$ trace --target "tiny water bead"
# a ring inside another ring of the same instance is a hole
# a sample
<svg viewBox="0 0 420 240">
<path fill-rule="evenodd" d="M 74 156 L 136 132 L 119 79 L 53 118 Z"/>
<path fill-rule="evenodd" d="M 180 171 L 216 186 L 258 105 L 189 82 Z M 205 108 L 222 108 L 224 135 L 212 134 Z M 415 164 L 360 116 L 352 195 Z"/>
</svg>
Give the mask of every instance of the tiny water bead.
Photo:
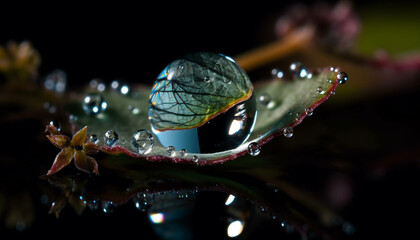
<svg viewBox="0 0 420 240">
<path fill-rule="evenodd" d="M 83 100 L 82 107 L 86 114 L 91 115 L 96 115 L 106 110 L 106 109 L 108 105 L 101 95 L 97 94 L 89 94 L 85 96 Z"/>
<path fill-rule="evenodd" d="M 253 93 L 253 87 L 248 76 L 231 58 L 220 54 L 202 52 L 187 55 L 170 63 L 158 76 L 151 91 L 149 102 L 149 119 L 154 133 L 163 147 L 173 146 L 177 149 L 184 149 L 192 153 L 212 153 L 236 148 L 249 137 L 256 119 L 256 99 Z"/>
<path fill-rule="evenodd" d="M 313 114 L 313 110 L 309 109 L 310 108 L 305 108 L 305 112 L 307 116 L 312 116 Z"/>
<path fill-rule="evenodd" d="M 45 77 L 44 83 L 44 87 L 48 90 L 53 91 L 59 93 L 61 93 L 65 91 L 67 84 L 67 75 L 64 71 L 60 70 L 55 70 L 49 74 Z"/>
<path fill-rule="evenodd" d="M 153 136 L 149 131 L 145 130 L 139 130 L 133 134 L 132 141 L 132 146 L 135 151 L 140 154 L 146 154 L 150 153 L 153 148 L 154 144 L 154 141 Z"/>
<path fill-rule="evenodd" d="M 254 142 L 253 142 L 249 144 L 247 149 L 249 154 L 252 156 L 256 156 L 260 153 L 261 149 L 260 145 L 258 143 Z"/>
<path fill-rule="evenodd" d="M 62 130 L 61 129 L 61 123 L 57 120 L 51 120 L 50 122 L 49 120 L 49 125 L 52 126 L 54 126 L 57 130 L 58 131 Z"/>
<path fill-rule="evenodd" d="M 265 106 L 269 105 L 269 104 L 272 100 L 271 96 L 265 93 L 264 93 L 260 95 L 258 99 L 261 104 Z"/>
<path fill-rule="evenodd" d="M 199 157 L 195 155 L 192 157 L 192 161 L 195 163 L 198 163 L 199 158 L 197 158 Z"/>
<path fill-rule="evenodd" d="M 287 138 L 291 138 L 293 135 L 293 128 L 289 127 L 287 127 L 283 129 L 283 135 Z"/>
<path fill-rule="evenodd" d="M 171 146 L 168 146 L 166 150 L 167 150 L 167 153 L 171 156 L 175 156 L 176 152 L 176 151 L 175 147 Z"/>
<path fill-rule="evenodd" d="M 98 144 L 99 143 L 99 139 L 97 135 L 95 134 L 93 134 L 89 136 L 89 141 L 93 143 Z"/>
<path fill-rule="evenodd" d="M 348 75 L 344 72 L 339 72 L 337 75 L 337 80 L 339 84 L 343 84 L 347 82 L 348 78 Z"/>
<path fill-rule="evenodd" d="M 115 130 L 111 130 L 113 129 L 109 130 L 105 133 L 104 138 L 105 143 L 110 147 L 114 146 L 118 140 L 118 135 Z"/>
<path fill-rule="evenodd" d="M 186 149 L 182 149 L 178 152 L 181 154 L 179 155 L 183 157 L 187 156 L 187 150 Z"/>
</svg>

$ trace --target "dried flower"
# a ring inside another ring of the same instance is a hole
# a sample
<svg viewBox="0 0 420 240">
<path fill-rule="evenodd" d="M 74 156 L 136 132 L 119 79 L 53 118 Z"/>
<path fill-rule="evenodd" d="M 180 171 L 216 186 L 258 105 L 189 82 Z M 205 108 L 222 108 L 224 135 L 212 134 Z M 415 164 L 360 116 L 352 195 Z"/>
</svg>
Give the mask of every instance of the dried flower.
<svg viewBox="0 0 420 240">
<path fill-rule="evenodd" d="M 52 175 L 59 171 L 64 167 L 68 165 L 74 157 L 76 167 L 84 172 L 91 173 L 99 174 L 98 169 L 98 165 L 95 159 L 86 155 L 87 154 L 94 154 L 99 152 L 99 147 L 95 143 L 91 142 L 86 142 L 86 137 L 87 125 L 72 136 L 74 137 L 71 139 L 67 136 L 61 134 L 55 127 L 51 125 L 47 125 L 46 132 L 51 133 L 47 137 L 53 145 L 61 149 L 62 149 L 57 155 L 51 168 L 46 175 Z"/>
</svg>

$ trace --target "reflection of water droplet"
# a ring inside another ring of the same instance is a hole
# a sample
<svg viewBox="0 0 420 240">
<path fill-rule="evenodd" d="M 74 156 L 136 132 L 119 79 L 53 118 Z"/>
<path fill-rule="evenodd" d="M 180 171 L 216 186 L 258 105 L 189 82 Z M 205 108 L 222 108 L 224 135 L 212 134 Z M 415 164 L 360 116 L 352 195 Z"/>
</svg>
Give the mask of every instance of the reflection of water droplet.
<svg viewBox="0 0 420 240">
<path fill-rule="evenodd" d="M 99 140 L 96 134 L 93 134 L 89 136 L 89 141 L 96 144 L 100 141 Z"/>
<path fill-rule="evenodd" d="M 289 127 L 287 127 L 283 129 L 283 135 L 287 138 L 291 138 L 293 135 L 293 128 Z"/>
<path fill-rule="evenodd" d="M 143 193 L 138 193 L 137 195 L 133 197 L 133 201 L 136 208 L 141 211 L 144 212 L 146 212 L 151 207 L 153 199 L 153 196 L 149 194 Z"/>
<path fill-rule="evenodd" d="M 192 158 L 192 161 L 195 163 L 197 163 L 199 159 L 198 157 L 194 155 Z"/>
<path fill-rule="evenodd" d="M 171 156 L 175 156 L 176 152 L 176 151 L 175 147 L 171 146 L 168 146 L 167 149 L 167 153 Z"/>
<path fill-rule="evenodd" d="M 102 211 L 107 214 L 113 213 L 114 212 L 116 207 L 115 206 L 113 202 L 109 201 L 106 201 L 102 202 Z"/>
<path fill-rule="evenodd" d="M 107 102 L 103 99 L 101 95 L 97 94 L 87 94 L 83 100 L 82 107 L 86 114 L 92 115 L 96 115 L 104 111 L 107 107 Z"/>
<path fill-rule="evenodd" d="M 305 108 L 306 115 L 308 116 L 312 116 L 313 114 L 313 110 L 309 109 L 310 108 Z"/>
<path fill-rule="evenodd" d="M 337 74 L 337 80 L 339 84 L 343 84 L 347 82 L 348 78 L 348 76 L 345 72 L 341 72 Z"/>
<path fill-rule="evenodd" d="M 104 136 L 104 140 L 107 145 L 111 147 L 115 145 L 118 140 L 118 135 L 115 130 L 113 130 L 111 129 L 106 132 Z"/>
<path fill-rule="evenodd" d="M 61 123 L 57 120 L 51 120 L 50 122 L 49 120 L 49 125 L 52 126 L 54 126 L 59 132 L 61 129 Z"/>
<path fill-rule="evenodd" d="M 187 150 L 186 149 L 182 149 L 178 152 L 181 154 L 179 155 L 183 157 L 187 156 Z"/>
<path fill-rule="evenodd" d="M 248 148 L 248 153 L 252 156 L 256 156 L 260 153 L 261 149 L 260 145 L 258 143 L 254 142 L 253 142 L 249 144 L 247 150 Z"/>
<path fill-rule="evenodd" d="M 137 153 L 142 154 L 149 154 L 152 149 L 154 145 L 154 141 L 153 136 L 149 131 L 145 130 L 139 130 L 133 134 L 132 141 L 132 146 L 134 150 L 136 150 Z"/>
</svg>

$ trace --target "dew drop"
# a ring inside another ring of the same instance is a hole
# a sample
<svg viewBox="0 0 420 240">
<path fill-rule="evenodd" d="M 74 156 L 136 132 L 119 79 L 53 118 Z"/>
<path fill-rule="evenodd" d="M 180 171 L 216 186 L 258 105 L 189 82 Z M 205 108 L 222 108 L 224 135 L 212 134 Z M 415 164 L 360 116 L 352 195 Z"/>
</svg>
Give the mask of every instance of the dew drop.
<svg viewBox="0 0 420 240">
<path fill-rule="evenodd" d="M 293 135 L 293 128 L 289 127 L 287 127 L 283 129 L 283 135 L 287 138 L 291 138 Z"/>
<path fill-rule="evenodd" d="M 331 79 L 327 79 L 327 83 L 332 83 L 332 80 Z"/>
<path fill-rule="evenodd" d="M 106 132 L 104 136 L 104 140 L 107 145 L 111 147 L 115 145 L 118 140 L 118 135 L 115 130 L 113 130 L 111 129 Z"/>
<path fill-rule="evenodd" d="M 117 90 L 120 84 L 118 80 L 113 80 L 111 83 L 111 89 L 115 91 L 116 90 Z"/>
<path fill-rule="evenodd" d="M 93 134 L 89 136 L 89 141 L 93 143 L 98 144 L 99 140 L 97 135 L 95 134 Z"/>
<path fill-rule="evenodd" d="M 181 157 L 183 157 L 187 156 L 187 150 L 185 149 L 181 149 L 179 152 Z"/>
<path fill-rule="evenodd" d="M 272 100 L 271 96 L 266 93 L 264 93 L 260 95 L 258 99 L 261 104 L 265 106 L 268 106 L 269 104 Z"/>
<path fill-rule="evenodd" d="M 271 71 L 272 76 L 280 79 L 283 78 L 284 74 L 283 71 L 282 71 L 277 68 L 273 68 Z"/>
<path fill-rule="evenodd" d="M 154 141 L 153 136 L 149 131 L 142 129 L 143 130 L 139 130 L 133 134 L 132 141 L 132 146 L 135 151 L 140 154 L 148 154 L 152 150 L 154 145 Z"/>
<path fill-rule="evenodd" d="M 174 146 L 168 146 L 166 150 L 167 150 L 167 153 L 171 156 L 175 156 L 176 152 L 176 150 Z"/>
<path fill-rule="evenodd" d="M 339 84 L 343 84 L 347 82 L 348 78 L 348 75 L 344 72 L 339 72 L 337 75 L 337 79 Z"/>
<path fill-rule="evenodd" d="M 86 114 L 91 115 L 96 115 L 106 110 L 107 106 L 107 102 L 105 101 L 101 95 L 97 94 L 87 94 L 83 100 L 82 107 Z"/>
<path fill-rule="evenodd" d="M 51 120 L 50 122 L 49 120 L 49 125 L 52 126 L 54 126 L 59 132 L 61 129 L 61 123 L 57 120 Z"/>
<path fill-rule="evenodd" d="M 313 110 L 309 109 L 310 108 L 305 108 L 306 115 L 308 116 L 312 116 L 313 114 Z"/>
<path fill-rule="evenodd" d="M 130 89 L 128 85 L 126 84 L 125 84 L 121 86 L 120 91 L 121 94 L 126 95 L 129 93 Z"/>
<path fill-rule="evenodd" d="M 316 90 L 318 94 L 325 94 L 325 91 L 321 88 L 323 87 L 318 87 L 317 90 Z"/>
<path fill-rule="evenodd" d="M 261 149 L 260 145 L 259 144 L 255 142 L 251 142 L 248 146 L 248 153 L 252 156 L 256 156 L 260 153 Z"/>
<path fill-rule="evenodd" d="M 67 75 L 64 71 L 60 70 L 54 70 L 54 71 L 47 75 L 44 82 L 44 87 L 48 90 L 53 91 L 59 93 L 61 93 L 65 91 L 67 83 Z"/>
<path fill-rule="evenodd" d="M 198 163 L 198 159 L 199 160 L 197 156 L 195 154 L 192 158 L 192 160 L 194 163 Z"/>
</svg>

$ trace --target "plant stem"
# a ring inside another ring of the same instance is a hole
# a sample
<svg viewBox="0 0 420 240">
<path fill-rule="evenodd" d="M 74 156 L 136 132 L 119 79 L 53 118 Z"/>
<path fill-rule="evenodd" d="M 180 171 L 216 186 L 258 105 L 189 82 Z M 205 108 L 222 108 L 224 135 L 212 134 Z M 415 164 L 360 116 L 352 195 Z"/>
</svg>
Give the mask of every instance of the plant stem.
<svg viewBox="0 0 420 240">
<path fill-rule="evenodd" d="M 282 39 L 274 42 L 238 55 L 234 60 L 246 71 L 250 71 L 255 69 L 263 65 L 273 61 L 279 58 L 284 57 L 297 51 L 301 49 L 308 44 L 311 40 L 314 32 L 312 28 L 304 28 L 291 32 L 289 35 Z"/>
</svg>

